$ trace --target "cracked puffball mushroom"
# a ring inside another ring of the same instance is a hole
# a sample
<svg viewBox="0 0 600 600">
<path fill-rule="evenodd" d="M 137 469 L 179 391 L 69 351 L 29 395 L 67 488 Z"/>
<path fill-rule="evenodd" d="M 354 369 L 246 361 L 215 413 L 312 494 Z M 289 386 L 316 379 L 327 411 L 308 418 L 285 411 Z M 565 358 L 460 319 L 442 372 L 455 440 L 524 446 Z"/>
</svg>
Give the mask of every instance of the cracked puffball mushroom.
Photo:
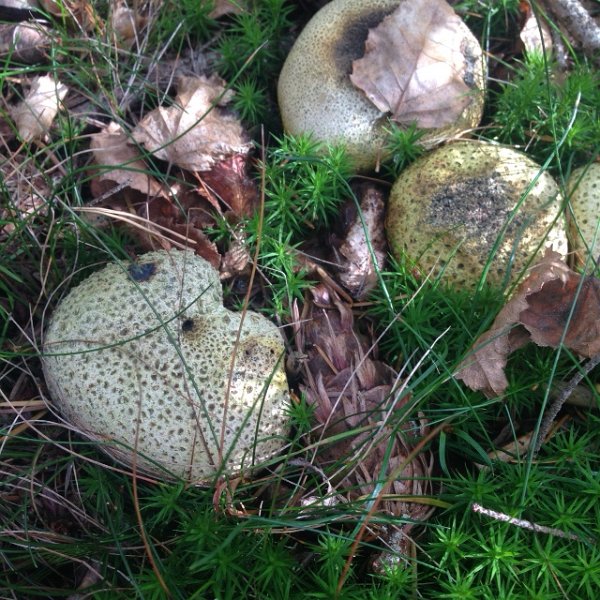
<svg viewBox="0 0 600 600">
<path fill-rule="evenodd" d="M 283 66 L 278 83 L 278 99 L 284 130 L 294 135 L 307 134 L 324 143 L 343 145 L 359 170 L 372 170 L 385 155 L 386 133 L 390 120 L 406 126 L 413 124 L 426 131 L 419 142 L 427 149 L 477 126 L 483 111 L 485 79 L 485 67 L 479 43 L 464 23 L 444 0 L 333 0 L 316 13 L 297 38 Z"/>
<path fill-rule="evenodd" d="M 600 257 L 600 232 L 599 228 L 600 208 L 600 163 L 593 163 L 587 166 L 575 169 L 571 174 L 567 182 L 570 203 L 567 212 L 567 220 L 570 245 L 575 257 L 575 261 L 579 267 L 586 263 L 586 257 L 590 256 L 593 261 L 597 261 Z"/>
<path fill-rule="evenodd" d="M 459 141 L 437 149 L 420 158 L 401 173 L 391 190 L 386 221 L 386 231 L 393 255 L 399 260 L 406 258 L 417 264 L 425 275 L 431 271 L 434 276 L 443 271 L 444 280 L 454 285 L 472 288 L 477 285 L 489 264 L 486 281 L 493 285 L 502 285 L 506 279 L 513 280 L 526 268 L 535 255 L 551 245 L 558 253 L 567 254 L 567 244 L 561 198 L 558 187 L 553 178 L 531 159 L 513 149 L 483 142 Z"/>
<path fill-rule="evenodd" d="M 114 263 L 93 274 L 69 292 L 54 311 L 44 339 L 43 370 L 52 399 L 63 416 L 89 438 L 103 442 L 100 447 L 122 463 L 159 478 L 179 477 L 194 483 L 208 482 L 218 475 L 236 475 L 272 457 L 285 445 L 287 432 L 288 386 L 283 366 L 284 344 L 279 329 L 262 315 L 248 311 L 242 316 L 223 307 L 219 274 L 207 261 L 186 251 L 159 251 L 145 254 L 129 267 Z"/>
</svg>

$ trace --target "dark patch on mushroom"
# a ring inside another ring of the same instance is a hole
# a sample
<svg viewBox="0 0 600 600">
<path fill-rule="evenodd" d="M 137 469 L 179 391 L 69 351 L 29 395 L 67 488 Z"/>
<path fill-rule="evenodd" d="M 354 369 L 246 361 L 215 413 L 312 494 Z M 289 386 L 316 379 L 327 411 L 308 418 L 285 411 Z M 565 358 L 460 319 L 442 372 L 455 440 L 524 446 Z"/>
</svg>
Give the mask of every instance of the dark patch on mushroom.
<svg viewBox="0 0 600 600">
<path fill-rule="evenodd" d="M 481 240 L 491 247 L 508 216 L 510 208 L 507 204 L 508 193 L 497 179 L 486 177 L 475 177 L 454 182 L 444 186 L 431 198 L 430 206 L 425 219 L 428 225 L 448 230 L 458 227 L 468 238 Z"/>
<path fill-rule="evenodd" d="M 481 59 L 481 58 L 470 43 L 466 37 L 461 45 L 461 50 L 465 59 L 464 63 L 465 67 L 463 76 L 463 80 L 466 85 L 472 89 L 477 87 L 477 75 L 479 71 L 479 67 L 478 63 Z"/>
<path fill-rule="evenodd" d="M 128 267 L 128 272 L 131 279 L 138 282 L 148 281 L 156 272 L 156 263 L 151 262 L 141 264 L 133 263 Z"/>
<path fill-rule="evenodd" d="M 184 320 L 181 326 L 182 331 L 185 332 L 189 332 L 193 331 L 195 327 L 195 323 L 193 319 L 189 318 Z"/>
<path fill-rule="evenodd" d="M 384 18 L 394 12 L 397 7 L 393 7 L 387 10 L 375 10 L 371 8 L 367 8 L 346 24 L 343 36 L 336 43 L 333 50 L 335 63 L 339 72 L 349 75 L 352 71 L 352 62 L 362 57 L 365 52 L 365 43 L 370 29 L 379 25 Z"/>
</svg>

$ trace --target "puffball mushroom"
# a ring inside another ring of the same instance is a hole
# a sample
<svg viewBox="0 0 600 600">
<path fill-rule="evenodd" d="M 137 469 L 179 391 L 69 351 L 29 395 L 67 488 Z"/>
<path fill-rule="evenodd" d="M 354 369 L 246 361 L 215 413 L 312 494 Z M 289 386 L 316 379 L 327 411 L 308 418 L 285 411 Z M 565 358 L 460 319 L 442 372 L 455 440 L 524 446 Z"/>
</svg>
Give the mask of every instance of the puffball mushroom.
<svg viewBox="0 0 600 600">
<path fill-rule="evenodd" d="M 333 0 L 316 13 L 297 38 L 283 66 L 278 83 L 278 100 L 284 128 L 290 134 L 310 134 L 317 140 L 327 143 L 344 145 L 359 170 L 370 170 L 383 158 L 386 135 L 385 128 L 389 126 L 388 113 L 381 111 L 351 80 L 353 62 L 365 55 L 365 43 L 370 29 L 375 28 L 404 2 L 416 3 L 416 0 Z M 421 142 L 427 149 L 478 125 L 483 111 L 483 92 L 485 85 L 485 68 L 479 43 L 464 23 L 455 15 L 450 35 L 464 58 L 462 77 L 469 92 L 469 101 L 456 121 L 445 127 L 427 130 Z M 425 80 L 424 86 L 431 85 L 433 69 L 429 67 L 427 75 L 411 77 L 412 81 Z M 447 91 L 440 89 L 437 93 L 442 103 L 447 97 Z M 430 10 L 425 6 L 420 9 L 429 17 Z M 398 44 L 402 44 L 403 35 L 398 33 Z"/>
<path fill-rule="evenodd" d="M 552 177 L 524 154 L 507 147 L 475 141 L 458 141 L 429 152 L 404 170 L 392 187 L 386 220 L 386 230 L 393 254 L 398 258 L 407 257 L 416 262 L 425 274 L 432 270 L 434 275 L 443 269 L 445 280 L 458 286 L 474 287 L 479 281 L 490 258 L 493 254 L 486 282 L 496 285 L 502 284 L 509 270 L 513 279 L 525 269 L 534 255 L 551 245 L 557 252 L 567 254 L 567 242 L 559 188 Z"/>
<path fill-rule="evenodd" d="M 43 369 L 51 396 L 64 417 L 91 438 L 105 442 L 101 447 L 126 465 L 136 464 L 138 470 L 163 478 L 173 475 L 194 482 L 208 481 L 217 474 L 234 475 L 272 457 L 286 442 L 288 389 L 282 361 L 285 345 L 277 327 L 262 315 L 249 311 L 243 316 L 224 308 L 218 272 L 204 259 L 185 251 L 146 253 L 128 267 L 113 262 L 72 289 L 55 309 L 45 335 Z"/>
<path fill-rule="evenodd" d="M 584 264 L 589 254 L 595 262 L 600 256 L 600 231 L 598 231 L 600 215 L 600 163 L 593 163 L 585 167 L 575 169 L 571 174 L 567 183 L 571 208 L 567 212 L 568 231 L 571 248 L 575 255 L 575 259 L 580 265 Z"/>
</svg>

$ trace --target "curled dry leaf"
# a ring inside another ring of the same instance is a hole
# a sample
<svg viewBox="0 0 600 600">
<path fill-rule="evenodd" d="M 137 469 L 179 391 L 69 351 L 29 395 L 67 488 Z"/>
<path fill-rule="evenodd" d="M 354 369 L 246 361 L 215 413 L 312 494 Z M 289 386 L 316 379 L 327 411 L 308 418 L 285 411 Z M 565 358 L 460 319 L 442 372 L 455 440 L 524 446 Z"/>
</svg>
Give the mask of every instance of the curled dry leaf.
<svg viewBox="0 0 600 600">
<path fill-rule="evenodd" d="M 569 269 L 559 254 L 548 249 L 542 260 L 537 263 L 512 297 L 499 313 L 490 329 L 477 339 L 468 355 L 459 365 L 456 376 L 472 389 L 482 391 L 490 398 L 503 393 L 508 384 L 504 370 L 509 356 L 513 351 L 531 341 L 540 346 L 558 347 L 562 342 L 566 347 L 582 356 L 591 357 L 600 352 L 600 280 L 593 277 L 583 277 Z"/>
<path fill-rule="evenodd" d="M 123 2 L 118 2 L 111 12 L 110 19 L 110 28 L 113 33 L 117 47 L 125 49 L 131 48 L 134 44 L 139 31 L 145 24 L 147 20 L 134 10 L 130 8 Z"/>
<path fill-rule="evenodd" d="M 312 298 L 305 304 L 302 315 L 298 315 L 294 324 L 296 345 L 299 354 L 307 358 L 303 361 L 304 390 L 308 402 L 314 406 L 315 427 L 312 440 L 317 448 L 314 458 L 314 466 L 326 473 L 338 496 L 344 496 L 345 500 L 359 505 L 372 495 L 379 484 L 389 484 L 386 498 L 380 503 L 380 509 L 387 514 L 403 517 L 409 522 L 388 528 L 379 528 L 376 534 L 394 551 L 378 560 L 378 564 L 397 561 L 399 555 L 409 556 L 410 540 L 407 535 L 415 523 L 426 518 L 431 512 L 429 506 L 405 500 L 406 496 L 427 495 L 431 490 L 432 454 L 424 451 L 405 464 L 406 458 L 414 448 L 423 427 L 406 418 L 407 405 L 411 397 L 397 390 L 398 380 L 395 370 L 374 357 L 375 349 L 372 340 L 356 331 L 351 308 L 323 283 L 311 290 Z M 392 482 L 387 479 L 401 466 L 403 471 Z M 311 503 L 314 506 L 314 494 L 310 493 Z M 322 498 L 323 506 L 328 498 Z"/>
<path fill-rule="evenodd" d="M 341 269 L 339 276 L 340 281 L 350 292 L 355 299 L 362 299 L 373 289 L 377 281 L 377 270 L 383 267 L 386 255 L 386 241 L 384 232 L 385 206 L 382 192 L 372 184 L 368 184 L 360 190 L 360 213 L 355 211 L 354 217 L 347 230 L 343 241 L 338 251 L 337 262 Z"/>
<path fill-rule="evenodd" d="M 51 38 L 49 30 L 44 24 L 36 22 L 26 23 L 14 24 L 0 24 L 0 58 L 7 59 L 31 64 L 43 60 L 49 49 L 51 44 Z"/>
<path fill-rule="evenodd" d="M 96 28 L 102 28 L 102 21 L 96 12 L 92 3 L 87 0 L 38 0 L 42 8 L 47 12 L 53 16 L 62 19 L 68 19 L 85 31 L 90 31 Z"/>
<path fill-rule="evenodd" d="M 550 55 L 552 50 L 552 36 L 547 21 L 539 14 L 533 11 L 529 2 L 525 2 L 525 9 L 526 19 L 520 34 L 520 38 L 523 43 L 526 52 L 531 53 L 533 52 Z"/>
<path fill-rule="evenodd" d="M 403 124 L 416 123 L 419 128 L 439 128 L 455 122 L 472 101 L 473 67 L 482 57 L 473 55 L 473 46 L 465 42 L 466 29 L 463 22 L 445 0 L 413 0 L 400 3 L 399 7 L 375 28 L 369 31 L 364 57 L 354 61 L 351 81 L 383 112 L 389 112 L 393 120 Z"/>
<path fill-rule="evenodd" d="M 239 14 L 243 12 L 246 4 L 243 0 L 215 0 L 213 9 L 212 9 L 208 16 L 211 18 L 215 19 L 228 14 Z"/>
<path fill-rule="evenodd" d="M 160 107 L 149 113 L 136 127 L 133 132 L 134 139 L 159 158 L 187 170 L 196 172 L 209 171 L 216 163 L 236 154 L 247 155 L 252 148 L 239 121 L 235 116 L 223 110 L 222 105 L 227 103 L 229 96 L 226 92 L 223 81 L 215 77 L 182 77 L 178 85 L 178 93 L 174 104 L 168 108 Z"/>
<path fill-rule="evenodd" d="M 198 174 L 202 182 L 202 186 L 209 194 L 213 194 L 225 205 L 226 209 L 238 217 L 251 216 L 259 205 L 259 194 L 255 180 L 248 173 L 248 155 L 236 153 L 226 157 L 218 162 L 209 170 Z"/>
<path fill-rule="evenodd" d="M 90 148 L 92 152 L 93 160 L 97 168 L 93 169 L 91 186 L 93 197 L 99 197 L 115 186 L 122 186 L 131 188 L 151 197 L 163 194 L 163 190 L 158 181 L 149 174 L 148 167 L 141 157 L 136 147 L 131 144 L 128 136 L 117 123 L 111 122 L 101 131 L 91 136 Z"/>
<path fill-rule="evenodd" d="M 32 83 L 30 90 L 23 100 L 12 109 L 11 114 L 21 139 L 27 142 L 40 138 L 46 134 L 53 121 L 68 90 L 63 84 L 47 75 L 36 78 Z"/>
</svg>

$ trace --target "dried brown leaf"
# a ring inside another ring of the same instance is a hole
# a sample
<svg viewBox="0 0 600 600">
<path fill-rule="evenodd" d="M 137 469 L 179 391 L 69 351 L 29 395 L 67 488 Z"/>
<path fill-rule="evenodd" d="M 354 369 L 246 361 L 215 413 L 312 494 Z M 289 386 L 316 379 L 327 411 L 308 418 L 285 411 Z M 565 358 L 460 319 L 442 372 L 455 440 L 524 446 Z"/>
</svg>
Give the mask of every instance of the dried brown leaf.
<svg viewBox="0 0 600 600">
<path fill-rule="evenodd" d="M 552 36 L 547 21 L 537 13 L 533 12 L 529 3 L 526 3 L 527 6 L 526 11 L 527 16 L 519 37 L 523 43 L 526 52 L 529 53 L 535 52 L 541 54 L 545 54 L 550 55 L 552 51 Z"/>
<path fill-rule="evenodd" d="M 229 100 L 223 82 L 215 77 L 192 77 L 180 79 L 178 86 L 178 94 L 173 105 L 167 108 L 160 107 L 147 114 L 132 132 L 134 139 L 159 158 L 187 170 L 196 172 L 210 170 L 216 163 L 236 154 L 246 155 L 252 148 L 238 119 L 220 106 Z"/>
<path fill-rule="evenodd" d="M 0 57 L 21 62 L 30 63 L 34 63 L 42 60 L 50 48 L 51 44 L 51 38 L 49 30 L 44 24 L 36 22 L 26 23 L 9 24 L 7 23 L 0 24 Z"/>
<path fill-rule="evenodd" d="M 215 163 L 211 169 L 199 174 L 204 186 L 217 197 L 225 205 L 226 209 L 238 217 L 252 216 L 258 206 L 259 200 L 258 188 L 255 181 L 248 173 L 248 155 L 236 153 L 226 157 Z"/>
<path fill-rule="evenodd" d="M 527 296 L 528 307 L 520 313 L 520 321 L 528 330 L 534 343 L 540 346 L 558 347 L 561 342 L 568 348 L 579 355 L 590 358 L 600 352 L 600 280 L 594 277 L 583 277 L 571 271 L 565 281 L 558 279 L 546 283 L 540 291 Z"/>
<path fill-rule="evenodd" d="M 346 231 L 344 240 L 339 249 L 338 263 L 341 269 L 339 277 L 340 281 L 350 292 L 355 299 L 362 299 L 373 289 L 377 281 L 377 270 L 383 267 L 385 261 L 387 244 L 384 233 L 385 205 L 382 192 L 373 185 L 367 185 L 361 190 L 360 213 L 356 215 Z"/>
<path fill-rule="evenodd" d="M 230 14 L 239 14 L 244 11 L 246 3 L 244 0 L 215 0 L 214 7 L 208 15 L 211 18 L 216 19 L 222 16 Z"/>
<path fill-rule="evenodd" d="M 415 123 L 422 128 L 439 128 L 455 122 L 472 100 L 470 95 L 471 89 L 465 82 L 468 61 L 472 63 L 477 57 L 465 56 L 465 35 L 464 24 L 445 0 L 412 0 L 408 2 L 401 2 L 398 8 L 375 28 L 370 30 L 366 41 L 364 57 L 354 61 L 351 81 L 383 112 L 390 112 L 392 119 L 401 123 Z"/>
<path fill-rule="evenodd" d="M 148 167 L 127 135 L 118 124 L 111 122 L 101 131 L 91 136 L 90 148 L 92 152 L 94 163 L 98 168 L 93 170 L 92 192 L 95 197 L 99 197 L 107 192 L 109 188 L 116 186 L 123 186 L 131 188 L 151 197 L 165 194 L 162 187 L 157 180 L 148 174 Z M 113 167 L 108 169 L 104 167 Z"/>
<path fill-rule="evenodd" d="M 32 82 L 30 90 L 23 100 L 11 110 L 11 115 L 16 125 L 20 138 L 27 142 L 40 138 L 46 134 L 51 125 L 68 90 L 66 86 L 55 80 L 50 76 L 46 75 L 37 78 Z"/>
<path fill-rule="evenodd" d="M 134 44 L 139 31 L 146 23 L 147 19 L 134 10 L 130 8 L 123 2 L 119 2 L 113 9 L 110 16 L 110 28 L 114 35 L 117 47 L 125 49 L 131 48 Z"/>
<path fill-rule="evenodd" d="M 483 391 L 487 396 L 492 397 L 502 394 L 508 385 L 504 371 L 509 354 L 530 341 L 542 346 L 558 347 L 562 340 L 565 346 L 580 355 L 590 357 L 600 352 L 600 280 L 588 276 L 581 282 L 581 276 L 571 271 L 556 252 L 548 249 L 542 260 L 538 262 L 513 296 L 501 310 L 489 330 L 477 339 L 468 355 L 459 366 L 456 376 L 472 389 Z"/>
<path fill-rule="evenodd" d="M 102 27 L 102 21 L 96 12 L 93 5 L 87 0 L 39 0 L 40 4 L 45 11 L 58 18 L 70 20 L 85 31 L 90 31 L 96 28 Z"/>
</svg>

